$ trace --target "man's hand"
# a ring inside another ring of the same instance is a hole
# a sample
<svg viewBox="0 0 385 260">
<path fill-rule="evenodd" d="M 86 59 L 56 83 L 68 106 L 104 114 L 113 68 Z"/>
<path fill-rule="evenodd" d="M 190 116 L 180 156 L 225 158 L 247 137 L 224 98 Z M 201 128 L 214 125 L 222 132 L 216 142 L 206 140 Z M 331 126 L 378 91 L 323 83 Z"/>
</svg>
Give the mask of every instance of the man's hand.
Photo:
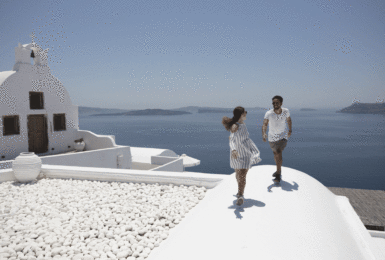
<svg viewBox="0 0 385 260">
<path fill-rule="evenodd" d="M 290 137 L 292 132 L 291 129 L 288 133 L 288 137 Z"/>
<path fill-rule="evenodd" d="M 231 155 L 233 159 L 237 159 L 238 155 L 237 151 L 235 150 L 233 150 Z"/>
<path fill-rule="evenodd" d="M 266 142 L 267 134 L 263 134 L 263 141 Z"/>
</svg>

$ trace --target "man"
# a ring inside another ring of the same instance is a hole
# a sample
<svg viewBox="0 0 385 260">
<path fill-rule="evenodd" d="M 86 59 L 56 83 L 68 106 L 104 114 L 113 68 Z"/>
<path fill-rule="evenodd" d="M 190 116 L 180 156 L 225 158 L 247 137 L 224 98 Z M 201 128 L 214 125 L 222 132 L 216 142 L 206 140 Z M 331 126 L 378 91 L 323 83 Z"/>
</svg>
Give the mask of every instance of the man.
<svg viewBox="0 0 385 260">
<path fill-rule="evenodd" d="M 282 153 L 282 152 L 286 146 L 288 138 L 291 136 L 292 130 L 292 122 L 290 116 L 289 109 L 281 107 L 284 99 L 280 96 L 274 96 L 272 100 L 274 109 L 267 111 L 265 115 L 262 129 L 262 133 L 263 141 L 266 142 L 266 136 L 267 125 L 269 125 L 268 141 L 273 152 L 275 161 L 276 162 L 277 170 L 272 176 L 275 177 L 274 182 L 279 183 L 281 180 Z M 286 126 L 286 121 L 288 125 L 289 130 L 287 133 Z"/>
</svg>

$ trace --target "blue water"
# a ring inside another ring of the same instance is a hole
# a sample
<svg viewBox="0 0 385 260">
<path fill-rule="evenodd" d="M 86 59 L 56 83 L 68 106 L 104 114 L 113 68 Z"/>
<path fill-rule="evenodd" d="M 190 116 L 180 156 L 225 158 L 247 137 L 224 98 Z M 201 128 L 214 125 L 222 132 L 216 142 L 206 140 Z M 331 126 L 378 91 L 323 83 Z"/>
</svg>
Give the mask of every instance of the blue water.
<svg viewBox="0 0 385 260">
<path fill-rule="evenodd" d="M 328 187 L 338 187 L 385 190 L 385 116 L 379 115 L 335 113 L 335 110 L 325 110 L 306 112 L 295 110 L 290 110 L 293 124 L 293 132 L 283 153 L 283 166 L 293 168 L 304 172 L 312 176 Z M 221 124 L 221 120 L 225 114 L 196 114 L 173 116 L 107 116 L 99 117 L 79 116 L 79 128 L 83 130 L 89 130 L 97 134 L 115 135 L 117 145 L 127 145 L 135 147 L 145 147 L 170 149 L 180 155 L 184 153 L 201 161 L 201 165 L 185 169 L 189 171 L 219 174 L 230 174 L 234 172 L 229 163 L 229 134 Z M 261 152 L 262 164 L 276 165 L 268 142 L 262 142 L 262 124 L 265 111 L 248 113 L 246 123 L 250 136 Z"/>
</svg>

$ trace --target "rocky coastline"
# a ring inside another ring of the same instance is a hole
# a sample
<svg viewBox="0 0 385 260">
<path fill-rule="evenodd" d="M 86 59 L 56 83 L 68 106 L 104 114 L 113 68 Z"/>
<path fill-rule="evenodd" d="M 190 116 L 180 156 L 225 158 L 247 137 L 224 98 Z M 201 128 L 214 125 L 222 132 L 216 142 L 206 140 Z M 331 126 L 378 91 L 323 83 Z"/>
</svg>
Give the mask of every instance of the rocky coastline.
<svg viewBox="0 0 385 260">
<path fill-rule="evenodd" d="M 165 116 L 174 115 L 178 115 L 191 114 L 190 112 L 182 111 L 169 110 L 157 109 L 147 109 L 143 110 L 134 110 L 126 112 L 120 113 L 112 113 L 96 114 L 90 115 L 93 116 L 149 116 L 158 115 Z"/>
<path fill-rule="evenodd" d="M 360 114 L 380 114 L 385 115 L 385 103 L 353 103 L 351 106 L 344 108 L 338 111 L 335 112 L 339 113 L 343 113 Z"/>
</svg>

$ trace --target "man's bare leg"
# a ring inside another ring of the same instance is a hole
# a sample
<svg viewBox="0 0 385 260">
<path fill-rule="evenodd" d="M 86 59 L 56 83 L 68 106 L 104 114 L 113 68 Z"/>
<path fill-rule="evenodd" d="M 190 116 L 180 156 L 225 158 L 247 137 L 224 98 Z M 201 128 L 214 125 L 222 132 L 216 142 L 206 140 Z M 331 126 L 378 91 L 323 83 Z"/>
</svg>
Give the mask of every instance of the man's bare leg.
<svg viewBox="0 0 385 260">
<path fill-rule="evenodd" d="M 277 168 L 277 172 L 280 173 L 281 173 L 282 159 L 282 151 L 280 150 L 275 150 L 277 151 L 273 151 L 274 155 L 274 159 L 276 163 Z"/>
<path fill-rule="evenodd" d="M 273 150 L 275 162 L 276 162 L 277 170 L 273 175 L 274 178 L 275 176 L 274 182 L 280 182 L 281 180 L 281 175 L 282 157 L 282 150 L 280 149 L 276 149 L 278 150 Z"/>
</svg>

